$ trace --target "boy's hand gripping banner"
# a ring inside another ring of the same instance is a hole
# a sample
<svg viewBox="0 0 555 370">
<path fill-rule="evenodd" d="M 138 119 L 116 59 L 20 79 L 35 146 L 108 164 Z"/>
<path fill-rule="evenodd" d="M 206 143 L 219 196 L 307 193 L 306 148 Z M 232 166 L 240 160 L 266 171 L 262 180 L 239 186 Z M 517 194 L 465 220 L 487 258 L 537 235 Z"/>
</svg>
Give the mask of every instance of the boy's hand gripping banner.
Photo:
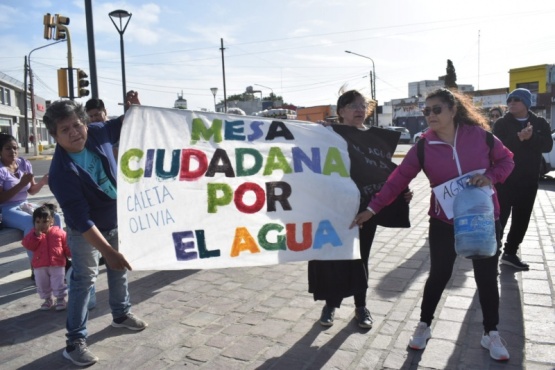
<svg viewBox="0 0 555 370">
<path fill-rule="evenodd" d="M 348 228 L 359 207 L 359 191 L 349 176 L 350 163 L 346 143 L 340 136 L 320 125 L 296 121 L 261 119 L 257 117 L 134 106 L 126 114 L 120 141 L 118 165 L 118 225 L 121 251 L 135 270 L 198 269 L 264 265 L 316 259 L 326 260 L 359 259 L 358 230 Z"/>
</svg>

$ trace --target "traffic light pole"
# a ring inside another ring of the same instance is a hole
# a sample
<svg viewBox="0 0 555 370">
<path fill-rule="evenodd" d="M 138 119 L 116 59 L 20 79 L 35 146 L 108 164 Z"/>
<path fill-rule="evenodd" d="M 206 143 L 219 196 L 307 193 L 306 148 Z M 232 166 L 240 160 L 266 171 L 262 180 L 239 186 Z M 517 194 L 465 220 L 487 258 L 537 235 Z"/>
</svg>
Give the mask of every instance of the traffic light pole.
<svg viewBox="0 0 555 370">
<path fill-rule="evenodd" d="M 69 28 L 64 25 L 58 24 L 57 27 L 61 28 L 66 31 L 65 32 L 67 38 L 67 42 L 68 56 L 67 55 L 68 63 L 68 78 L 69 98 L 70 100 L 74 100 L 75 97 L 74 92 L 74 79 L 73 72 L 72 57 L 71 38 Z"/>
</svg>

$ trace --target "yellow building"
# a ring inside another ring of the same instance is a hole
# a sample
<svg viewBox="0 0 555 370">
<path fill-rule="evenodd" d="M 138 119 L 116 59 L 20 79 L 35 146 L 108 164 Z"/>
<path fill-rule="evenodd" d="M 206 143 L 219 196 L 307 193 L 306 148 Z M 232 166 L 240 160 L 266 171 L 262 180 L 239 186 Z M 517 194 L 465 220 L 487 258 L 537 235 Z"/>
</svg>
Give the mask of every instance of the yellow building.
<svg viewBox="0 0 555 370">
<path fill-rule="evenodd" d="M 550 73 L 552 73 L 553 65 L 544 64 L 540 65 L 512 69 L 509 71 L 510 77 L 510 81 L 509 86 L 511 91 L 517 88 L 525 88 L 529 90 L 533 93 L 542 93 L 551 92 L 551 84 L 549 83 Z"/>
<path fill-rule="evenodd" d="M 533 110 L 546 118 L 553 128 L 555 123 L 553 119 L 555 116 L 555 65 L 551 64 L 538 65 L 512 69 L 509 72 L 509 90 L 511 91 L 517 88 L 525 88 L 531 91 L 532 95 L 532 104 Z"/>
</svg>

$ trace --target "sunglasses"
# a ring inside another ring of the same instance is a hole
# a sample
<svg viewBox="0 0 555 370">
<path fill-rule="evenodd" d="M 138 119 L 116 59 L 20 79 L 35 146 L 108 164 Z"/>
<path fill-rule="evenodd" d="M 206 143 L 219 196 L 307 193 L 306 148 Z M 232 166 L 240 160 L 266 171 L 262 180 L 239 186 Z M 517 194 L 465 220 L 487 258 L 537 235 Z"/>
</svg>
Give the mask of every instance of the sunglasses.
<svg viewBox="0 0 555 370">
<path fill-rule="evenodd" d="M 507 99 L 507 103 L 516 102 L 521 102 L 521 99 L 517 97 L 510 97 L 512 98 Z"/>
<path fill-rule="evenodd" d="M 435 115 L 438 115 L 442 113 L 442 106 L 435 106 L 431 107 L 427 107 L 422 110 L 423 115 L 427 117 L 432 113 Z"/>
<path fill-rule="evenodd" d="M 368 108 L 368 104 L 361 104 L 351 103 L 346 105 L 346 108 L 352 110 L 365 110 Z"/>
</svg>

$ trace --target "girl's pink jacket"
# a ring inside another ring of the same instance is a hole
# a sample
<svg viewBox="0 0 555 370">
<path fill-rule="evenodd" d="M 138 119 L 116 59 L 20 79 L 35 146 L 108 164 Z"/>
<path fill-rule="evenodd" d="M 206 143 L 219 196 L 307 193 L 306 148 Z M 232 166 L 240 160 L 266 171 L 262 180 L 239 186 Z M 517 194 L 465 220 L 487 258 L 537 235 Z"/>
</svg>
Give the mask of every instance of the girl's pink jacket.
<svg viewBox="0 0 555 370">
<path fill-rule="evenodd" d="M 491 151 L 487 144 L 484 130 L 477 126 L 459 124 L 456 130 L 455 142 L 453 146 L 440 140 L 433 130 L 429 130 L 421 137 L 426 139 L 424 150 L 424 165 L 431 189 L 447 181 L 463 175 L 471 171 L 479 169 L 486 169 L 485 175 L 491 180 L 492 185 L 504 182 L 514 168 L 513 153 L 503 145 L 499 139 L 494 136 L 494 145 Z M 410 182 L 422 170 L 417 153 L 417 145 L 414 145 L 408 152 L 401 164 L 394 170 L 381 190 L 369 203 L 369 208 L 377 213 L 384 207 L 394 201 L 398 194 L 407 187 Z M 437 201 L 433 192 L 431 191 L 429 216 L 443 221 L 452 224 L 453 220 L 448 219 Z M 495 220 L 499 219 L 499 205 L 496 192 L 493 196 Z"/>
<path fill-rule="evenodd" d="M 41 233 L 41 236 L 36 236 L 34 227 L 24 238 L 22 243 L 25 248 L 33 252 L 33 258 L 31 264 L 33 268 L 48 267 L 65 267 L 66 263 L 66 257 L 70 257 L 71 255 L 66 238 L 66 232 L 57 226 L 52 226 L 49 230 L 47 234 Z"/>
</svg>

